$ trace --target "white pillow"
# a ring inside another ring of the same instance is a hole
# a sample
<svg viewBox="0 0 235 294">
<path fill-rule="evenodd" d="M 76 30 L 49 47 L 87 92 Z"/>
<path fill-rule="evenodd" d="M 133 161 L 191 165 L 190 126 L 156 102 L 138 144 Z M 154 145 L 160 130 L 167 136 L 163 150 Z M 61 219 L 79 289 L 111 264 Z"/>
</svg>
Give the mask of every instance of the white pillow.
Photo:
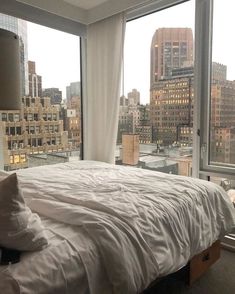
<svg viewBox="0 0 235 294">
<path fill-rule="evenodd" d="M 14 173 L 7 177 L 0 175 L 0 246 L 8 248 L 15 249 L 22 251 L 29 251 L 40 250 L 48 244 L 47 238 L 45 234 L 44 229 L 41 223 L 39 216 L 31 211 L 26 205 L 23 198 L 21 189 L 20 189 L 17 178 L 17 175 Z"/>
</svg>

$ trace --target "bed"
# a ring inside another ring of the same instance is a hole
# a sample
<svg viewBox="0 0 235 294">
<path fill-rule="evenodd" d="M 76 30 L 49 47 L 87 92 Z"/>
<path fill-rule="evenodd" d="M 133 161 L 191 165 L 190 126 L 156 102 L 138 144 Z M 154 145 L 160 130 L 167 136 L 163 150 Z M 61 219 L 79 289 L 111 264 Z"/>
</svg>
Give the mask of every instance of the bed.
<svg viewBox="0 0 235 294">
<path fill-rule="evenodd" d="M 66 163 L 32 168 L 17 171 L 17 178 L 27 206 L 40 217 L 44 232 L 47 237 L 48 245 L 41 250 L 30 252 L 23 252 L 19 263 L 4 266 L 0 266 L 0 293 L 9 294 L 47 294 L 120 293 L 140 293 L 145 289 L 155 280 L 177 271 L 182 268 L 195 256 L 207 249 L 235 226 L 234 208 L 228 196 L 221 188 L 213 183 L 191 178 L 166 174 L 158 172 L 92 161 L 73 161 Z"/>
</svg>

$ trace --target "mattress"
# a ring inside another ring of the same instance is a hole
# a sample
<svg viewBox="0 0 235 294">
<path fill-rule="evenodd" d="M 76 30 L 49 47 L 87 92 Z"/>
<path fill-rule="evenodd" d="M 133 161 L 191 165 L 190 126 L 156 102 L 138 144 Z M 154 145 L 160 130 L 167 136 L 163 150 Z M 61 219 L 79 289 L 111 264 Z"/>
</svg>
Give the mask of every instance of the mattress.
<svg viewBox="0 0 235 294">
<path fill-rule="evenodd" d="M 49 241 L 49 246 L 41 251 L 30 253 L 22 253 L 20 259 L 20 263 L 0 267 L 0 293 L 4 294 L 33 293 L 37 294 L 48 293 L 62 294 L 69 293 L 77 293 L 77 289 L 81 289 L 81 293 L 89 293 L 88 285 L 84 269 L 79 255 L 77 251 L 80 250 L 85 250 L 80 239 L 78 243 L 79 236 L 73 227 L 41 216 L 42 224 L 44 225 Z M 78 244 L 74 248 L 73 244 Z"/>
<path fill-rule="evenodd" d="M 75 161 L 55 165 L 39 167 L 17 171 L 18 179 L 23 190 L 25 199 L 31 210 L 39 214 L 49 237 L 49 246 L 40 252 L 28 253 L 23 254 L 20 263 L 0 268 L 0 287 L 6 294 L 19 293 L 58 293 L 89 293 L 93 294 L 104 293 L 140 293 L 155 279 L 176 271 L 185 265 L 196 254 L 209 247 L 215 241 L 223 236 L 235 226 L 235 219 L 233 206 L 229 198 L 222 188 L 212 183 L 196 179 L 129 167 L 112 165 L 106 163 L 91 161 Z"/>
</svg>

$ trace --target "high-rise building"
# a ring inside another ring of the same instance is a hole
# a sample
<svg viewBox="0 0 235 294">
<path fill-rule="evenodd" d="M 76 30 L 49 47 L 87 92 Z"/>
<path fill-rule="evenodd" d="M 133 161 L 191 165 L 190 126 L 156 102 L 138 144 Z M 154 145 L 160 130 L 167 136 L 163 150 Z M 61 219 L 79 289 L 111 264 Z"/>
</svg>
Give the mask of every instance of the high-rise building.
<svg viewBox="0 0 235 294">
<path fill-rule="evenodd" d="M 120 107 L 124 107 L 128 106 L 128 100 L 124 95 L 120 97 Z"/>
<path fill-rule="evenodd" d="M 212 62 L 212 79 L 214 80 L 221 81 L 225 81 L 227 78 L 227 66 L 216 62 Z"/>
<path fill-rule="evenodd" d="M 20 48 L 20 60 L 21 82 L 21 96 L 28 95 L 28 90 L 29 92 L 28 85 L 28 57 L 27 36 L 27 22 L 23 20 L 7 15 L 0 13 L 0 28 L 10 31 L 14 33 L 19 36 Z"/>
<path fill-rule="evenodd" d="M 151 50 L 151 60 L 150 87 L 154 87 L 154 83 L 160 80 L 171 76 L 172 69 L 177 68 L 187 67 L 193 65 L 193 38 L 192 29 L 188 28 L 158 28 L 154 34 L 152 39 Z"/>
<path fill-rule="evenodd" d="M 223 163 L 231 164 L 235 164 L 235 127 L 215 127 L 211 129 L 211 134 L 210 155 L 210 159 L 212 162 Z"/>
<path fill-rule="evenodd" d="M 73 96 L 69 101 L 67 104 L 67 108 L 74 109 L 76 110 L 76 115 L 79 116 L 81 115 L 81 100 L 80 96 Z"/>
<path fill-rule="evenodd" d="M 4 29 L 0 29 L 0 110 L 16 109 L 20 109 L 21 103 L 21 99 L 20 94 L 21 96 L 20 87 L 21 83 L 20 74 L 20 58 L 19 37 L 15 33 L 8 31 Z"/>
<path fill-rule="evenodd" d="M 70 145 L 71 148 L 75 149 L 79 148 L 81 141 L 81 101 L 80 96 L 73 96 L 67 103 L 67 109 L 65 109 L 64 114 L 64 125 L 65 129 L 68 133 L 68 137 Z"/>
<path fill-rule="evenodd" d="M 60 105 L 62 101 L 62 91 L 59 90 L 59 88 L 48 88 L 44 89 L 42 94 L 44 98 L 45 97 L 50 97 L 51 99 L 51 104 L 54 105 Z"/>
<path fill-rule="evenodd" d="M 148 143 L 148 144 L 152 142 L 152 128 L 150 124 L 150 107 L 147 103 L 147 105 L 140 105 L 138 106 L 139 114 L 139 119 L 138 123 L 135 127 L 135 133 L 139 135 L 139 142 L 144 144 Z"/>
<path fill-rule="evenodd" d="M 235 81 L 221 80 L 217 80 L 213 79 L 211 86 L 211 128 L 218 127 L 225 128 L 230 127 L 234 127 L 235 125 Z"/>
<path fill-rule="evenodd" d="M 128 93 L 127 98 L 128 96 L 128 105 L 136 105 L 140 104 L 140 92 L 136 90 L 138 89 L 132 89 L 132 91 Z"/>
<path fill-rule="evenodd" d="M 191 134 L 193 110 L 193 38 L 192 29 L 188 28 L 158 28 L 153 36 L 151 45 L 150 82 L 150 122 L 152 129 L 153 142 L 163 145 L 170 145 L 183 139 L 183 145 L 190 145 L 192 141 L 192 134 Z"/>
<path fill-rule="evenodd" d="M 29 166 L 28 156 L 32 155 L 38 155 L 61 152 L 68 150 L 68 133 L 63 130 L 63 121 L 59 119 L 59 108 L 50 104 L 50 98 L 38 98 L 24 97 L 22 100 L 22 106 L 21 110 L 0 110 L 0 169 L 9 170 L 13 170 L 21 168 L 25 168 Z"/>
<path fill-rule="evenodd" d="M 38 97 L 42 97 L 42 77 L 36 73 L 36 66 L 34 61 L 28 61 L 28 66 L 29 78 L 28 76 L 29 84 L 29 96 L 33 98 Z"/>
<path fill-rule="evenodd" d="M 192 141 L 192 132 L 191 132 L 193 124 L 193 107 L 194 91 L 193 82 L 194 84 L 193 73 L 184 75 L 180 74 L 171 78 L 156 82 L 154 87 L 151 91 L 150 104 L 150 123 L 153 128 L 153 142 L 166 146 L 171 145 L 176 142 L 185 145 L 191 145 Z"/>
<path fill-rule="evenodd" d="M 80 147 L 81 139 L 81 133 L 80 116 L 77 115 L 77 113 L 76 109 L 67 109 L 65 110 L 64 121 L 64 125 L 65 129 L 68 133 L 68 141 L 70 145 L 70 148 L 74 150 L 78 149 Z"/>
<path fill-rule="evenodd" d="M 68 103 L 70 100 L 73 96 L 77 96 L 81 97 L 81 84 L 78 80 L 78 82 L 74 82 L 70 83 L 70 85 L 66 87 L 66 97 Z"/>
<path fill-rule="evenodd" d="M 222 79 L 225 76 L 220 74 L 215 76 L 217 79 L 213 78 L 211 85 L 211 103 L 210 126 L 211 131 L 210 138 L 210 159 L 215 162 L 235 163 L 235 82 Z M 220 64 L 220 68 L 224 69 L 223 71 L 225 72 L 225 66 L 221 65 Z"/>
<path fill-rule="evenodd" d="M 149 115 L 150 111 L 149 105 L 139 105 L 139 93 L 135 88 L 132 92 L 128 93 L 128 99 L 124 96 L 120 96 L 119 117 L 117 143 L 122 143 L 122 134 L 135 134 L 139 135 L 140 143 L 152 143 L 152 129 L 150 125 Z"/>
<path fill-rule="evenodd" d="M 125 96 L 121 96 L 120 99 L 119 114 L 118 133 L 117 138 L 117 142 L 118 144 L 122 143 L 122 134 L 125 133 L 131 133 L 133 128 L 130 121 L 129 109 L 128 104 L 128 100 Z"/>
</svg>

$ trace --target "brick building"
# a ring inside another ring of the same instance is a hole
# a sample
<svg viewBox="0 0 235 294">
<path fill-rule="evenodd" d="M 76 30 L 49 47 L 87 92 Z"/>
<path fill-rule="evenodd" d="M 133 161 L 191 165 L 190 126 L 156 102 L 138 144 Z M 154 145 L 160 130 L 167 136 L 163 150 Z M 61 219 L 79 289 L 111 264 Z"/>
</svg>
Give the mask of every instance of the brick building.
<svg viewBox="0 0 235 294">
<path fill-rule="evenodd" d="M 28 155 L 33 154 L 37 154 L 59 152 L 68 150 L 68 134 L 63 129 L 63 121 L 59 120 L 59 108 L 50 104 L 50 98 L 44 98 L 36 97 L 38 98 L 24 97 L 22 100 L 22 106 L 21 110 L 10 110 L 6 111 L 0 110 L 0 168 L 6 170 L 11 170 L 28 167 Z"/>
</svg>

